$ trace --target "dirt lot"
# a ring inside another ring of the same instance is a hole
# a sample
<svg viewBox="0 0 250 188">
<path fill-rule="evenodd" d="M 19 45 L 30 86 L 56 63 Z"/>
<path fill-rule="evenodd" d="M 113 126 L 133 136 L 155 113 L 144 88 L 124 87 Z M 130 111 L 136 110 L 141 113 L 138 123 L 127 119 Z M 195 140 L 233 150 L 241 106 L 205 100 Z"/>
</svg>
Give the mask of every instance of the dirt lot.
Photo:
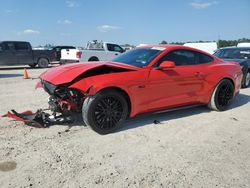
<svg viewBox="0 0 250 188">
<path fill-rule="evenodd" d="M 72 126 L 66 126 L 58 125 L 43 129 L 32 128 L 6 118 L 0 118 L 0 187 L 106 187 L 240 187 L 250 187 L 250 88 L 242 90 L 229 111 L 221 112 L 210 111 L 205 107 L 200 107 L 167 113 L 151 115 L 145 115 L 129 120 L 123 128 L 115 133 L 104 136 L 99 135 L 79 123 Z M 30 109 L 34 110 L 47 107 L 47 95 L 42 89 L 38 90 L 33 89 L 38 79 L 22 80 L 23 69 L 17 70 L 0 70 L 0 115 L 11 109 L 22 111 Z M 35 79 L 44 69 L 29 70 L 29 75 Z M 154 124 L 153 120 L 159 120 L 161 124 Z"/>
</svg>

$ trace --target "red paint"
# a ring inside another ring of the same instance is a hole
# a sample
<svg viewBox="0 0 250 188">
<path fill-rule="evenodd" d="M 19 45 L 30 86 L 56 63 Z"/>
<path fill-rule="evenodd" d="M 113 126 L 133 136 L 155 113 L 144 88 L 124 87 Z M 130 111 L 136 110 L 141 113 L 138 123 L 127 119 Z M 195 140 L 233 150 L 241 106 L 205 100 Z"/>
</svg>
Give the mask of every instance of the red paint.
<svg viewBox="0 0 250 188">
<path fill-rule="evenodd" d="M 130 118 L 141 113 L 165 109 L 167 108 L 178 107 L 191 104 L 198 104 L 202 103 L 207 104 L 209 101 L 213 91 L 219 81 L 225 78 L 231 79 L 234 83 L 235 87 L 235 94 L 239 92 L 241 85 L 242 73 L 239 64 L 233 62 L 229 63 L 225 63 L 221 60 L 204 52 L 189 47 L 173 45 L 156 45 L 152 46 L 147 46 L 148 48 L 155 47 L 166 47 L 166 49 L 161 53 L 150 63 L 146 67 L 140 68 L 120 63 L 110 62 L 90 62 L 65 65 L 50 69 L 39 77 L 55 85 L 70 83 L 69 88 L 74 88 L 79 90 L 86 95 L 87 90 L 89 95 L 94 95 L 99 91 L 108 87 L 115 87 L 120 89 L 127 93 L 131 102 L 131 109 Z M 162 56 L 171 51 L 178 49 L 187 49 L 203 53 L 214 58 L 213 62 L 206 64 L 182 66 L 177 66 L 164 70 L 157 70 L 152 67 Z M 71 83 L 76 77 L 89 70 L 100 67 L 101 66 L 107 66 L 123 68 L 131 71 L 98 75 L 85 78 L 81 80 Z"/>
</svg>

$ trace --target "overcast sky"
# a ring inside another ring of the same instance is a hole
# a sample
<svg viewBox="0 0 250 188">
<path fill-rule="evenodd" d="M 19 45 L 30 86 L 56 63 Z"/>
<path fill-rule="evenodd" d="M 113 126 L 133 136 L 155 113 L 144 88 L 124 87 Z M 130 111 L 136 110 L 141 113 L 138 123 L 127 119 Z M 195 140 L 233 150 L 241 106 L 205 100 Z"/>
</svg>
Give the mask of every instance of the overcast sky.
<svg viewBox="0 0 250 188">
<path fill-rule="evenodd" d="M 250 38 L 250 0 L 220 0 L 216 1 L 204 0 L 105 0 L 12 0 L 1 1 L 0 12 L 0 40 L 23 40 L 30 41 L 33 46 L 41 44 L 64 44 L 81 46 L 85 46 L 86 42 L 90 40 L 97 39 L 121 44 L 158 43 L 164 40 L 169 42 L 178 41 L 215 40 L 219 38 L 226 39 Z"/>
</svg>

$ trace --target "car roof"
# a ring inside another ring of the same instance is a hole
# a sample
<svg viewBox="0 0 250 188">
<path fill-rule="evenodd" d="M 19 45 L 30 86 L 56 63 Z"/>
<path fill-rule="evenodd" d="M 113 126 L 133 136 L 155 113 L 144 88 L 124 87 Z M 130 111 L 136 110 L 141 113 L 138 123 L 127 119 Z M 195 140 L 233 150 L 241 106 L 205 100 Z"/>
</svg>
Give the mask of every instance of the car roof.
<svg viewBox="0 0 250 188">
<path fill-rule="evenodd" d="M 160 47 L 166 48 L 173 47 L 184 47 L 182 45 L 178 45 L 168 44 L 158 44 L 160 45 L 154 44 L 144 44 L 140 46 L 137 47 L 142 48 L 152 48 L 157 47 L 155 48 Z"/>
<path fill-rule="evenodd" d="M 210 54 L 204 51 L 200 50 L 199 49 L 186 46 L 180 45 L 168 44 L 160 45 L 162 44 L 156 45 L 150 45 L 144 44 L 146 45 L 139 46 L 136 48 L 153 48 L 157 49 L 158 48 L 162 50 L 162 51 L 169 50 L 179 50 L 177 49 L 184 50 L 189 50 L 205 54 L 206 55 L 212 56 L 212 54 Z"/>
</svg>

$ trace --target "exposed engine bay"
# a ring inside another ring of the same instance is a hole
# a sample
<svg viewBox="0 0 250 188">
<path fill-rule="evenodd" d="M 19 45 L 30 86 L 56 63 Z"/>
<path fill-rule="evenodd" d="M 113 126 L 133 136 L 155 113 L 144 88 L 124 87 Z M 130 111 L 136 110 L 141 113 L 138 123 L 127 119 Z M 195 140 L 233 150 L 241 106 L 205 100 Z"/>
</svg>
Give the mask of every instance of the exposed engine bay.
<svg viewBox="0 0 250 188">
<path fill-rule="evenodd" d="M 75 89 L 68 89 L 66 85 L 59 86 L 55 86 L 45 81 L 41 81 L 42 85 L 45 90 L 50 96 L 48 100 L 49 108 L 53 113 L 57 113 L 68 114 L 71 112 L 80 112 L 84 99 L 84 98 L 83 94 L 79 91 Z"/>
</svg>

